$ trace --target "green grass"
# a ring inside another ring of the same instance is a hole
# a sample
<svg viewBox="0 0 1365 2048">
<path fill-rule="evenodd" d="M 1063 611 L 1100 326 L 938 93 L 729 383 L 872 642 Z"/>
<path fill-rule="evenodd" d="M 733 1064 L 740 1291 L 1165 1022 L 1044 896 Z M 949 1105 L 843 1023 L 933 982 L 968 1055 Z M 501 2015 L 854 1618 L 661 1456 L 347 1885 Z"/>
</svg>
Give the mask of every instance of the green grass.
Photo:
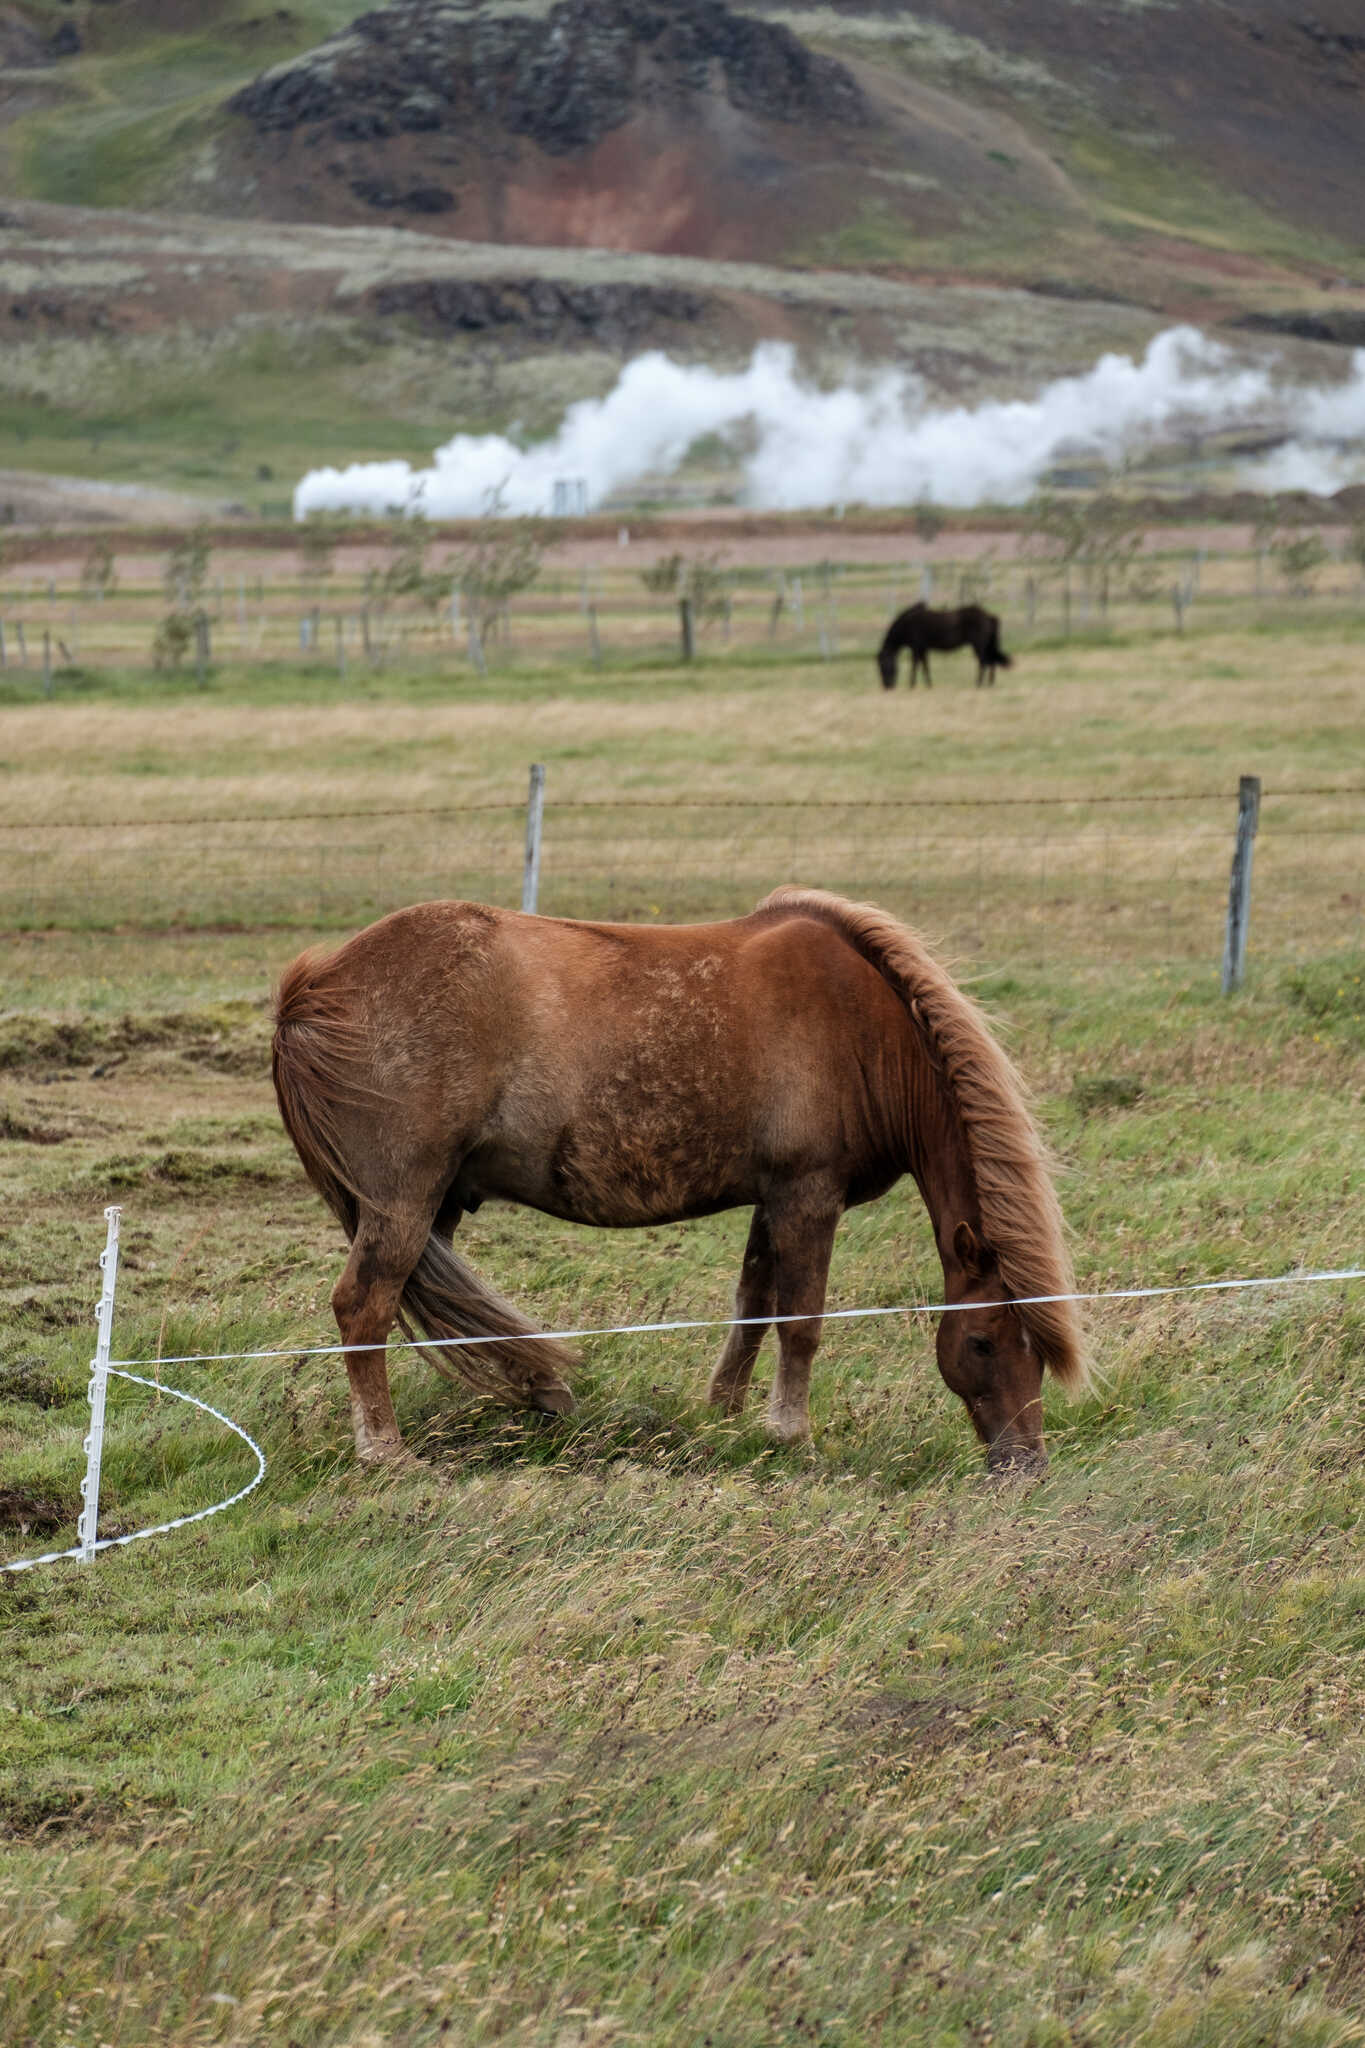
<svg viewBox="0 0 1365 2048">
<path fill-rule="evenodd" d="M 74 474 L 235 499 L 263 517 L 288 518 L 294 484 L 307 470 L 324 464 L 401 457 L 423 467 L 449 431 L 449 415 L 413 396 L 436 352 L 392 341 L 379 348 L 350 323 L 321 321 L 278 329 L 238 330 L 209 344 L 200 337 L 136 350 L 77 351 L 63 374 L 44 365 L 35 373 L 52 391 L 35 394 L 21 366 L 11 365 L 12 387 L 0 393 L 0 447 L 14 466 L 41 473 Z M 403 389 L 380 421 L 362 389 L 367 376 L 395 379 Z"/>
<path fill-rule="evenodd" d="M 1365 1851 L 1359 1384 L 1365 1293 L 1359 1285 L 1109 1303 L 1092 1312 L 1097 1387 L 1075 1405 L 1048 1397 L 1052 1471 L 1041 1485 L 992 1490 L 919 1318 L 828 1326 L 816 1368 L 814 1446 L 774 1450 L 753 1418 L 719 1422 L 701 1404 L 715 1331 L 585 1342 L 576 1417 L 550 1424 L 464 1400 L 412 1358 L 393 1369 L 414 1465 L 383 1476 L 357 1471 L 327 1309 L 341 1245 L 279 1131 L 266 1071 L 268 977 L 307 936 L 247 930 L 2 933 L 7 1011 L 0 1015 L 0 1319 L 0 1552 L 19 1554 L 72 1542 L 103 1202 L 125 1207 L 115 1353 L 128 1358 L 268 1348 L 282 1357 L 164 1371 L 251 1429 L 271 1460 L 266 1486 L 230 1515 L 76 1566 L 0 1578 L 0 2033 L 32 2045 L 403 2044 L 1001 2044 L 1001 2048 L 1346 2044 L 1363 2040 Z M 223 671 L 209 697 L 146 682 L 6 712 L 4 788 L 11 815 L 103 814 L 123 787 L 168 817 L 345 797 L 378 805 L 522 788 L 529 750 L 552 763 L 546 885 L 619 860 L 621 819 L 587 812 L 571 871 L 553 802 L 622 788 L 786 796 L 826 784 L 853 803 L 893 790 L 1168 789 L 1209 773 L 1229 790 L 1215 891 L 1225 888 L 1236 770 L 1259 762 L 1281 788 L 1341 779 L 1360 698 L 1342 625 L 1299 643 L 1304 688 L 1285 695 L 1282 641 L 1224 625 L 1206 638 L 1074 644 L 1019 667 L 985 704 L 953 671 L 929 697 L 882 699 L 863 661 L 789 668 L 712 659 L 691 679 L 527 667 L 442 700 L 433 679 L 394 665 L 371 698 L 276 672 Z M 1330 836 L 1286 942 L 1269 916 L 1284 886 L 1269 795 L 1258 844 L 1249 986 L 1232 1001 L 1216 991 L 1217 900 L 1206 957 L 1186 966 L 1124 941 L 1105 955 L 1054 906 L 1043 959 L 982 950 L 971 970 L 1036 1091 L 1087 1288 L 1358 1264 L 1365 1249 L 1359 934 Z M 491 1206 L 461 1227 L 477 1267 L 556 1327 L 725 1314 L 747 1226 L 739 1213 L 633 1233 L 598 1233 Z M 250 1476 L 245 1448 L 206 1418 L 116 1381 L 101 1526 L 121 1532 L 224 1498 Z M 928 1222 L 908 1183 L 840 1227 L 831 1306 L 937 1298 Z M 678 888 L 708 847 L 675 831 L 666 846 Z M 268 898 L 278 849 L 257 843 L 256 902 Z M 917 856 L 921 900 L 943 881 L 927 838 Z M 1324 823 L 1323 799 L 1295 799 L 1299 825 Z"/>
<path fill-rule="evenodd" d="M 174 192 L 183 205 L 185 170 L 216 126 L 216 108 L 262 69 L 314 44 L 354 16 L 346 0 L 314 0 L 289 10 L 261 10 L 240 0 L 230 0 L 191 32 L 167 33 L 156 11 L 123 6 L 105 20 L 101 10 L 87 10 L 84 47 L 78 58 L 65 60 L 51 78 L 61 97 L 14 122 L 6 139 L 16 186 L 28 196 L 66 204 L 106 206 L 164 203 Z M 53 29 L 70 18 L 70 7 L 29 8 L 27 14 L 46 14 Z"/>
</svg>

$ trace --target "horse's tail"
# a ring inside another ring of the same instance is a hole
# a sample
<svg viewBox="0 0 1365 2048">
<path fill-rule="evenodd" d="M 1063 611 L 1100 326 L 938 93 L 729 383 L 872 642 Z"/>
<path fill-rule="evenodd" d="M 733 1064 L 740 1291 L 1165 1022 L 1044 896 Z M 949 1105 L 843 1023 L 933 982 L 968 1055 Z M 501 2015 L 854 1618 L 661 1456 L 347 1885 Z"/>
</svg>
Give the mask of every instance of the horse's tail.
<svg viewBox="0 0 1365 2048">
<path fill-rule="evenodd" d="M 410 1317 L 432 1341 L 452 1346 L 448 1352 L 431 1349 L 424 1353 L 444 1375 L 504 1401 L 553 1413 L 572 1413 L 575 1403 L 566 1378 L 578 1361 L 562 1342 L 545 1336 L 510 1303 L 483 1280 L 433 1231 L 403 1291 L 401 1320 L 406 1331 Z"/>
<path fill-rule="evenodd" d="M 326 972 L 328 959 L 307 952 L 285 970 L 275 993 L 272 1074 L 282 1120 L 309 1178 L 340 1223 L 349 1243 L 357 1235 L 361 1206 L 382 1211 L 382 1204 L 363 1188 L 348 1157 L 338 1109 L 382 1105 L 387 1098 L 368 1076 L 366 1041 L 342 990 Z M 466 1265 L 434 1229 L 401 1294 L 399 1321 L 406 1335 L 414 1322 L 429 1339 L 452 1349 L 425 1353 L 440 1372 L 485 1394 L 554 1412 L 571 1412 L 574 1398 L 561 1375 L 575 1364 L 571 1351 L 553 1339 L 542 1338 L 533 1324 Z M 460 1339 L 491 1339 L 465 1347 Z"/>
<path fill-rule="evenodd" d="M 1020 1305 L 1017 1311 L 1045 1364 L 1068 1389 L 1082 1389 L 1088 1380 L 1083 1328 L 1074 1296 L 1075 1284 L 1049 1156 L 1031 1115 L 1023 1083 L 974 1002 L 964 995 L 913 932 L 876 906 L 855 903 L 823 891 L 784 886 L 768 897 L 758 908 L 814 917 L 831 926 L 893 987 L 917 1025 L 955 1103 L 972 1168 L 984 1236 L 995 1253 L 1003 1284 Z"/>
<path fill-rule="evenodd" d="M 328 957 L 315 950 L 300 955 L 282 974 L 275 992 L 271 1074 L 282 1120 L 308 1177 L 342 1226 L 349 1241 L 355 1237 L 361 1192 L 347 1158 L 336 1110 L 369 1094 L 360 1078 L 365 1043 L 340 990 L 325 974 Z"/>
</svg>

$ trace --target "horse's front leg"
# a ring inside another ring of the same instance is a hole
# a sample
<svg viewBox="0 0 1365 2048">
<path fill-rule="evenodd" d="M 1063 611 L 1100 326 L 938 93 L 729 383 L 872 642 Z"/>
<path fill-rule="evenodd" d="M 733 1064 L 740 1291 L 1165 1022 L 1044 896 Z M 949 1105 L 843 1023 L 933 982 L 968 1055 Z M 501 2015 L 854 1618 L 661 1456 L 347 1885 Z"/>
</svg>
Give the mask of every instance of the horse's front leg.
<svg viewBox="0 0 1365 2048">
<path fill-rule="evenodd" d="M 735 1296 L 736 1323 L 732 1326 L 713 1371 L 708 1390 L 708 1401 L 730 1415 L 739 1414 L 744 1407 L 753 1368 L 774 1310 L 775 1290 L 775 1255 L 764 1209 L 759 1205 L 754 1211 Z"/>
<path fill-rule="evenodd" d="M 812 1362 L 820 1340 L 829 1262 L 842 1203 L 824 1192 L 796 1201 L 770 1219 L 776 1254 L 776 1306 L 778 1318 L 779 1358 L 766 1417 L 769 1434 L 781 1442 L 800 1442 L 810 1437 L 809 1388 Z"/>
</svg>

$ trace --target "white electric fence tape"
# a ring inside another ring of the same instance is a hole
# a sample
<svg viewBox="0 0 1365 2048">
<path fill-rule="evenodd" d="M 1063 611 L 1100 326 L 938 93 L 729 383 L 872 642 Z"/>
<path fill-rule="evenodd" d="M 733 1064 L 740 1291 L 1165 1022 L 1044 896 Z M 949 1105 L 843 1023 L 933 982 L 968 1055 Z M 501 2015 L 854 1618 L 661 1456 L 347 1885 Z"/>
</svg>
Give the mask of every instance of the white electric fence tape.
<svg viewBox="0 0 1365 2048">
<path fill-rule="evenodd" d="M 336 1356 L 351 1352 L 388 1349 L 387 1344 L 345 1347 L 341 1345 L 109 1361 L 121 1209 L 106 1208 L 108 1236 L 101 1262 L 104 1278 L 97 1318 L 98 1338 L 90 1385 L 91 1426 L 84 1443 L 88 1467 L 80 1488 L 85 1503 L 78 1524 L 79 1541 L 74 1547 L 0 1565 L 0 1572 L 18 1572 L 73 1556 L 86 1562 L 99 1551 L 128 1544 L 198 1522 L 236 1505 L 260 1484 L 268 1467 L 260 1446 L 239 1424 L 198 1398 L 127 1369 L 134 1365 L 176 1365 Z M 250 1481 L 230 1497 L 190 1514 L 121 1536 L 97 1538 L 98 1495 L 107 1379 L 110 1373 L 193 1406 L 233 1431 L 255 1455 L 258 1469 Z M 1014 1298 L 1011 1303 L 917 1303 L 826 1311 L 819 1315 L 776 1315 L 747 1318 L 680 1319 L 636 1324 L 516 1333 L 511 1341 L 574 1340 L 602 1336 L 651 1334 L 812 1321 L 848 1321 L 892 1316 L 946 1314 L 993 1306 L 1145 1300 L 1206 1293 L 1243 1291 L 1365 1279 L 1365 1266 L 1216 1281 Z M 510 1341 L 505 1335 L 436 1340 L 393 1338 L 393 1344 L 418 1351 Z"/>
<path fill-rule="evenodd" d="M 248 1483 L 229 1497 L 192 1513 L 121 1535 L 95 1539 L 88 1553 L 83 1542 L 68 1549 L 1 1564 L 0 1572 L 16 1572 L 68 1558 L 84 1559 L 95 1552 L 121 1547 L 207 1519 L 235 1505 L 256 1489 L 266 1475 L 267 1461 L 259 1444 L 236 1422 L 197 1397 L 111 1365 L 108 1370 L 111 1375 L 131 1381 L 196 1408 L 223 1425 L 241 1439 L 257 1459 L 257 1470 Z"/>
<path fill-rule="evenodd" d="M 98 1551 L 119 1547 L 200 1521 L 228 1509 L 251 1493 L 264 1478 L 268 1466 L 262 1449 L 240 1425 L 199 1398 L 109 1363 L 117 1267 L 121 1208 L 112 1205 L 104 1210 L 107 1226 L 106 1248 L 99 1258 L 104 1280 L 96 1314 L 98 1333 L 88 1392 L 92 1420 L 83 1445 L 87 1467 L 79 1489 L 84 1503 L 77 1524 L 78 1543 L 71 1548 L 0 1564 L 0 1572 L 15 1573 L 67 1558 L 90 1562 Z M 119 1536 L 98 1538 L 99 1487 L 104 1439 L 107 1384 L 110 1373 L 195 1407 L 235 1433 L 255 1455 L 258 1469 L 249 1482 L 230 1497 L 198 1511 Z"/>
<path fill-rule="evenodd" d="M 393 1349 L 462 1349 L 489 1343 L 563 1341 L 628 1334 L 647 1334 L 819 1321 L 827 1322 L 913 1315 L 941 1315 L 997 1307 L 1153 1299 L 1201 1293 L 1261 1289 L 1365 1279 L 1365 1267 L 1293 1272 L 1281 1275 L 1173 1285 L 1011 1298 L 1001 1302 L 917 1303 L 790 1314 L 662 1321 L 614 1326 L 597 1326 L 427 1340 L 408 1338 L 395 1333 L 386 1343 L 348 1346 L 335 1345 L 213 1354 L 187 1354 L 156 1359 L 119 1360 L 118 1365 L 176 1365 L 335 1356 Z"/>
</svg>

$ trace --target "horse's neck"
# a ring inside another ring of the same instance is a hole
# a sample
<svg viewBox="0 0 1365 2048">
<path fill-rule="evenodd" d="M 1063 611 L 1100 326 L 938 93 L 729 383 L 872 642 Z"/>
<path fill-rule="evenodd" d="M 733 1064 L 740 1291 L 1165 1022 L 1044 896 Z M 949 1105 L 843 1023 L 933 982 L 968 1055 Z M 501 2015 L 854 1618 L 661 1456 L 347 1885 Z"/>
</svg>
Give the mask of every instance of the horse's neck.
<svg viewBox="0 0 1365 2048">
<path fill-rule="evenodd" d="M 967 1222 L 979 1233 L 980 1217 L 976 1183 L 962 1119 L 947 1080 L 918 1031 L 912 1025 L 913 1060 L 908 1079 L 907 1168 L 914 1177 L 930 1217 L 945 1273 L 953 1257 L 952 1240 L 958 1223 Z"/>
</svg>

